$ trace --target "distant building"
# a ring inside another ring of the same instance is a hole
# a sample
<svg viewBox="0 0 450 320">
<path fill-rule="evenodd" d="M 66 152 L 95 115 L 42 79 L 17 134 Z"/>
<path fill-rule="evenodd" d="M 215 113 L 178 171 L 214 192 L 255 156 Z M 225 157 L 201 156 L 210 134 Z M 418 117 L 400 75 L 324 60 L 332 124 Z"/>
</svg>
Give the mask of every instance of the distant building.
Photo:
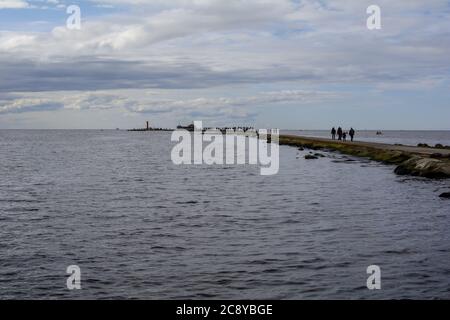
<svg viewBox="0 0 450 320">
<path fill-rule="evenodd" d="M 182 125 L 177 126 L 177 129 L 184 129 L 188 131 L 194 131 L 195 127 L 194 124 L 191 124 L 187 126 L 180 126 Z"/>
</svg>

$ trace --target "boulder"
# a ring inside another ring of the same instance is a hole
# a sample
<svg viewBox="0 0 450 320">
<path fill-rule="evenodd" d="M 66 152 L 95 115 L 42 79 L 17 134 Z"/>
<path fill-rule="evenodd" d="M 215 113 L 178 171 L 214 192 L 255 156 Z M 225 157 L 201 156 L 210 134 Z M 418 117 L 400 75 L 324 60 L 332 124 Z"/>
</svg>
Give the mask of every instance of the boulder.
<svg viewBox="0 0 450 320">
<path fill-rule="evenodd" d="M 326 156 L 320 153 L 314 153 L 314 156 L 319 157 L 324 157 Z"/>
<path fill-rule="evenodd" d="M 431 158 L 426 158 L 415 156 L 403 162 L 395 169 L 395 173 L 401 175 L 405 175 L 410 174 L 410 175 L 426 177 L 431 178 L 446 178 L 450 177 L 450 164 L 448 161 L 435 159 Z"/>
<path fill-rule="evenodd" d="M 430 155 L 431 158 L 438 159 L 450 159 L 450 154 L 434 153 Z"/>
<path fill-rule="evenodd" d="M 406 166 L 402 164 L 398 166 L 397 166 L 394 171 L 395 174 L 400 175 L 406 175 L 410 174 L 410 170 L 406 168 Z"/>
<path fill-rule="evenodd" d="M 318 158 L 318 157 L 314 155 L 308 154 L 303 157 L 307 160 L 319 159 Z"/>
<path fill-rule="evenodd" d="M 445 192 L 447 193 L 442 193 L 439 197 L 441 198 L 450 199 L 450 192 Z"/>
</svg>

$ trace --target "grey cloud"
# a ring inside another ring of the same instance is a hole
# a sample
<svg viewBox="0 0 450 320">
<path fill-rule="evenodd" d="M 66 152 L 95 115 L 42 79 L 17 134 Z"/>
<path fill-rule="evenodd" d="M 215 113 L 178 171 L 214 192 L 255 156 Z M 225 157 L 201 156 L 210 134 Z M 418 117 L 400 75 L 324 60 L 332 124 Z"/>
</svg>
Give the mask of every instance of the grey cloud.
<svg viewBox="0 0 450 320">
<path fill-rule="evenodd" d="M 345 65 L 343 60 L 341 66 L 328 63 L 322 66 L 270 65 L 260 68 L 242 68 L 235 70 L 219 71 L 198 63 L 192 62 L 162 63 L 157 62 L 129 61 L 93 58 L 61 62 L 36 62 L 28 60 L 8 60 L 0 58 L 0 92 L 84 91 L 122 89 L 190 89 L 209 88 L 227 85 L 285 82 L 326 83 L 380 83 L 417 80 L 423 78 L 427 78 L 431 75 L 438 77 L 446 77 L 449 68 L 443 68 L 438 64 L 422 62 L 419 71 L 401 63 L 371 64 L 361 61 L 354 65 Z M 336 61 L 340 61 L 340 56 L 336 54 Z"/>
<path fill-rule="evenodd" d="M 205 88 L 230 84 L 281 81 L 289 81 L 314 78 L 313 73 L 303 72 L 296 73 L 291 70 L 279 68 L 268 69 L 264 70 L 246 69 L 235 71 L 217 71 L 205 66 L 195 63 L 185 62 L 161 64 L 156 62 L 151 64 L 141 61 L 128 61 L 107 59 L 94 58 L 63 62 L 36 62 L 29 60 L 10 60 L 4 63 L 5 59 L 0 59 L 0 92 L 31 92 L 52 91 L 130 89 L 156 88 L 165 89 L 182 89 Z"/>
<path fill-rule="evenodd" d="M 155 65 L 149 66 L 141 62 L 94 59 L 62 62 L 38 63 L 31 61 L 12 61 L 0 64 L 0 72 L 2 76 L 0 80 L 0 91 L 7 92 L 29 92 L 71 90 L 96 90 L 138 88 L 168 88 L 201 87 L 208 83 L 212 84 L 217 83 L 210 71 L 200 66 L 193 65 L 173 66 L 159 66 Z"/>
</svg>

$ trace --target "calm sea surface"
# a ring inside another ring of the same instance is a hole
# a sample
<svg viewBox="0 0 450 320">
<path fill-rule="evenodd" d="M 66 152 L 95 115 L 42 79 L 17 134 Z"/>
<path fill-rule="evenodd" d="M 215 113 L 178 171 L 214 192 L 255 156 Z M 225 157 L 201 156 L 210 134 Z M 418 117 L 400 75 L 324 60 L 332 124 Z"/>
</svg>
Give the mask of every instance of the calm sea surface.
<svg viewBox="0 0 450 320">
<path fill-rule="evenodd" d="M 370 299 L 403 298 L 450 298 L 450 201 L 440 199 L 438 194 L 450 190 L 449 182 L 393 175 L 393 167 L 333 154 L 318 160 L 303 160 L 306 152 L 288 147 L 280 147 L 280 173 L 273 176 L 260 176 L 256 166 L 174 166 L 170 159 L 170 133 L 107 131 L 50 131 L 0 131 L 0 299 L 19 298 L 55 299 L 106 299 L 119 298 L 164 299 L 170 298 L 273 299 L 365 298 Z M 383 289 L 372 292 L 366 288 L 366 268 L 373 263 L 381 267 Z M 82 290 L 70 291 L 66 288 L 66 267 L 75 264 L 82 269 Z M 425 133 L 429 141 L 417 133 L 414 142 L 439 142 L 450 145 L 449 135 L 443 140 L 432 133 Z M 404 141 L 403 132 L 396 143 Z"/>
</svg>

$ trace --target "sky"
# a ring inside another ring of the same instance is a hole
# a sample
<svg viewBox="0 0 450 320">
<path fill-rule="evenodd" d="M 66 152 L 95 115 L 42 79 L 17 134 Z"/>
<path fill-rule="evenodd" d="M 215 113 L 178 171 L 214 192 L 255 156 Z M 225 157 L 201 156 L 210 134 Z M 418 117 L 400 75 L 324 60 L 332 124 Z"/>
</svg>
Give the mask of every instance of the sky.
<svg viewBox="0 0 450 320">
<path fill-rule="evenodd" d="M 173 127 L 200 119 L 208 126 L 250 125 L 261 128 L 301 129 L 326 129 L 336 126 L 381 130 L 450 130 L 450 1 L 446 0 L 339 0 L 92 0 L 80 1 L 64 0 L 0 0 L 0 129 L 61 129 L 132 128 L 143 127 L 148 119 L 153 127 Z M 381 8 L 381 29 L 369 30 L 366 23 L 368 16 L 366 9 L 373 3 Z M 66 11 L 69 5 L 79 5 L 81 12 L 81 29 L 69 29 L 66 22 L 70 15 Z"/>
</svg>

